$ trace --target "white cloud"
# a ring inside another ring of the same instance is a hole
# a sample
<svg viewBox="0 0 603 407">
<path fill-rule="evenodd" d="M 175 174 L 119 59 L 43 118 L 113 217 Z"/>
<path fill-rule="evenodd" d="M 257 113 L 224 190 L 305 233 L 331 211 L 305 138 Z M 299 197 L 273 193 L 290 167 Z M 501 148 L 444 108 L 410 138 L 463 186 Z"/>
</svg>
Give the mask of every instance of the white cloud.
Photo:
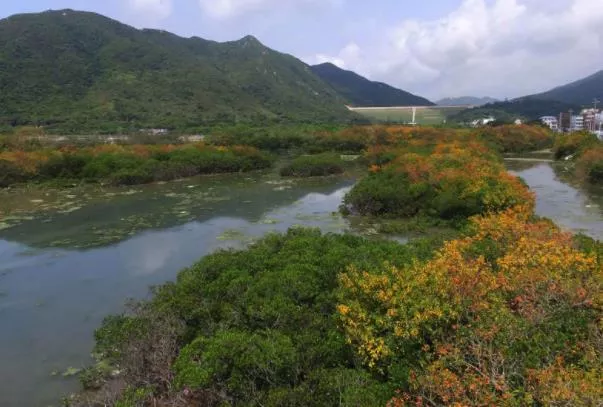
<svg viewBox="0 0 603 407">
<path fill-rule="evenodd" d="M 172 0 L 128 0 L 128 6 L 135 12 L 143 14 L 145 18 L 162 19 L 167 17 L 171 15 L 173 9 L 173 5 Z"/>
<path fill-rule="evenodd" d="M 279 8 L 279 9 L 303 6 L 330 6 L 342 4 L 343 0 L 198 0 L 203 11 L 210 17 L 216 19 L 226 19 L 239 17 L 249 12 L 270 11 Z"/>
<path fill-rule="evenodd" d="M 347 69 L 349 64 L 353 66 L 357 65 L 360 60 L 361 56 L 361 49 L 356 43 L 352 42 L 347 45 L 339 52 L 337 56 L 330 56 L 322 54 L 318 54 L 313 57 L 307 58 L 310 64 L 320 64 L 329 62 L 343 69 Z"/>
<path fill-rule="evenodd" d="M 435 97 L 468 94 L 512 97 L 546 89 L 562 83 L 574 80 L 603 68 L 603 0 L 464 0 L 458 9 L 439 19 L 430 21 L 405 20 L 393 27 L 384 28 L 380 40 L 372 44 L 363 43 L 359 37 L 353 53 L 346 48 L 332 56 L 321 54 L 309 59 L 314 62 L 331 61 L 347 69 L 353 69 L 374 79 L 389 82 L 402 88 Z"/>
</svg>

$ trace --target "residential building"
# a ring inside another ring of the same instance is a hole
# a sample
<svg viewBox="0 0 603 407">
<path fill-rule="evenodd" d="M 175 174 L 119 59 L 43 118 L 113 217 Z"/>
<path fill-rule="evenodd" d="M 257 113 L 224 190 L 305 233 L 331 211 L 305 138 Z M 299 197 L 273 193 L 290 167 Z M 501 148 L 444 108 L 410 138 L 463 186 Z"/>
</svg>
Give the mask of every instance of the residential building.
<svg viewBox="0 0 603 407">
<path fill-rule="evenodd" d="M 584 116 L 582 115 L 572 115 L 571 120 L 570 131 L 579 131 L 584 130 L 584 123 L 585 125 Z"/>
<path fill-rule="evenodd" d="M 547 126 L 552 130 L 555 131 L 559 131 L 559 121 L 556 117 L 552 116 L 544 116 L 540 118 L 540 119 L 543 124 Z"/>
<path fill-rule="evenodd" d="M 595 132 L 598 128 L 597 127 L 597 117 L 599 113 L 600 112 L 596 109 L 585 109 L 582 111 L 583 123 L 583 129 L 591 132 Z"/>
<path fill-rule="evenodd" d="M 571 113 L 569 113 L 561 112 L 559 118 L 558 123 L 558 127 L 559 131 L 564 132 L 570 131 L 571 125 Z"/>
</svg>

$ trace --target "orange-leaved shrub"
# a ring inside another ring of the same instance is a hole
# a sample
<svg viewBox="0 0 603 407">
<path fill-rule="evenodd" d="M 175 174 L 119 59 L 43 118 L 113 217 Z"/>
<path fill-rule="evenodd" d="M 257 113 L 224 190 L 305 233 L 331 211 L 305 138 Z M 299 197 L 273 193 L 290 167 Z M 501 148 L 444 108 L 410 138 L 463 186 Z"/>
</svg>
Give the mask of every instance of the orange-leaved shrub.
<svg viewBox="0 0 603 407">
<path fill-rule="evenodd" d="M 530 206 L 517 206 L 504 211 L 472 218 L 467 236 L 446 243 L 433 260 L 401 268 L 388 265 L 372 270 L 350 269 L 340 276 L 339 316 L 348 341 L 368 368 L 392 381 L 399 383 L 399 394 L 391 400 L 390 405 L 451 405 L 466 406 L 499 405 L 596 405 L 601 399 L 601 382 L 603 378 L 601 317 L 603 284 L 601 259 L 596 253 L 580 251 L 570 234 L 561 231 L 548 220 L 533 220 Z"/>
</svg>

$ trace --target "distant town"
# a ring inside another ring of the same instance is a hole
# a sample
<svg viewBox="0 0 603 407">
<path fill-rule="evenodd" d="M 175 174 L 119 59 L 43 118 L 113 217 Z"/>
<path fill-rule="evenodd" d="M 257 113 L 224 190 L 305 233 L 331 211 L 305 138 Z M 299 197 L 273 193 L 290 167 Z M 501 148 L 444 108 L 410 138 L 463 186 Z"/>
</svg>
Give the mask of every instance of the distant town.
<svg viewBox="0 0 603 407">
<path fill-rule="evenodd" d="M 588 131 L 598 136 L 598 138 L 603 140 L 603 112 L 595 106 L 600 102 L 596 100 L 594 108 L 584 109 L 578 114 L 576 114 L 572 111 L 566 112 L 562 112 L 557 116 L 544 116 L 540 118 L 541 122 L 549 127 L 556 132 Z"/>
</svg>

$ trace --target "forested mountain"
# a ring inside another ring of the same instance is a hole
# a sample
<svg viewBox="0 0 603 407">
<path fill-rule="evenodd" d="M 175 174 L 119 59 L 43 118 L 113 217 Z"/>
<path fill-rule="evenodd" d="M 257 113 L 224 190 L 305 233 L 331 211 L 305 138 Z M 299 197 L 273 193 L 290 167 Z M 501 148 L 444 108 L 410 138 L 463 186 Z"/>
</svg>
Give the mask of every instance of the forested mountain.
<svg viewBox="0 0 603 407">
<path fill-rule="evenodd" d="M 555 116 L 562 112 L 568 112 L 570 109 L 577 112 L 586 107 L 591 106 L 594 99 L 603 100 L 603 70 L 595 74 L 567 85 L 561 86 L 547 92 L 518 98 L 513 100 L 496 102 L 462 112 L 450 119 L 456 122 L 467 122 L 484 117 L 491 116 L 503 121 L 509 121 L 519 118 L 527 120 L 535 120 L 542 116 L 549 115 Z"/>
<path fill-rule="evenodd" d="M 532 98 L 547 100 L 554 100 L 577 105 L 591 105 L 594 99 L 597 98 L 603 101 L 603 69 L 601 71 L 582 79 L 563 86 L 558 87 L 546 92 L 530 96 Z"/>
<path fill-rule="evenodd" d="M 266 122 L 271 121 L 326 122 L 347 121 L 356 117 L 344 107 L 345 100 L 312 72 L 310 67 L 292 56 L 273 51 L 251 36 L 233 42 L 219 43 L 195 37 L 187 39 L 160 30 L 139 30 L 97 14 L 70 10 L 63 10 L 32 14 L 15 15 L 0 21 L 0 125 L 43 125 L 52 129 L 71 132 L 95 130 L 109 132 L 146 127 L 183 129 L 223 122 Z"/>
<path fill-rule="evenodd" d="M 456 115 L 449 118 L 449 121 L 456 122 L 467 122 L 491 116 L 502 122 L 511 122 L 518 118 L 527 121 L 535 120 L 543 116 L 550 115 L 556 116 L 561 112 L 566 112 L 570 110 L 579 111 L 581 105 L 578 105 L 551 100 L 542 100 L 529 97 L 507 101 L 491 103 L 483 106 L 465 110 Z"/>
<path fill-rule="evenodd" d="M 466 105 L 475 106 L 481 106 L 489 103 L 493 103 L 498 102 L 498 100 L 490 97 L 481 97 L 465 96 L 460 97 L 455 97 L 445 98 L 440 100 L 436 102 L 436 105 L 441 106 L 462 106 Z"/>
<path fill-rule="evenodd" d="M 311 67 L 312 71 L 330 85 L 352 105 L 359 107 L 377 107 L 400 106 L 430 106 L 434 104 L 428 100 L 410 93 L 393 87 L 384 83 L 371 81 L 351 71 L 344 70 L 330 63 L 326 63 L 317 65 Z"/>
</svg>

